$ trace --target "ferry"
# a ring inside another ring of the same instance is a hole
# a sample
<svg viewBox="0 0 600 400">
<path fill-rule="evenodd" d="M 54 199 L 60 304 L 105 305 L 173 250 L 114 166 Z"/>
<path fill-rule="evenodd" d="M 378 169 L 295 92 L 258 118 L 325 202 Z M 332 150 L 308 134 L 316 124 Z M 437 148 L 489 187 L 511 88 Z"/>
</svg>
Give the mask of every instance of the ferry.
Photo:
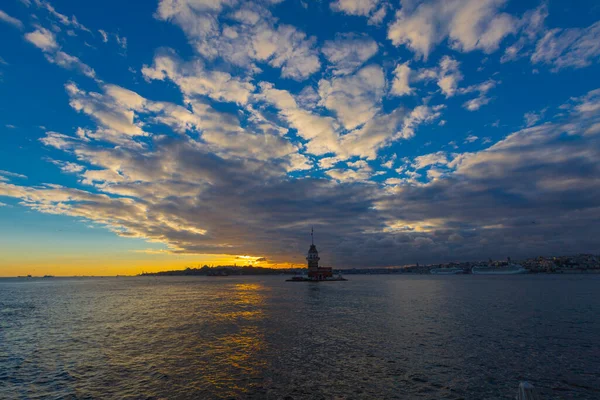
<svg viewBox="0 0 600 400">
<path fill-rule="evenodd" d="M 429 274 L 440 275 L 449 275 L 464 274 L 464 270 L 461 268 L 454 267 L 450 268 L 432 268 L 429 272 L 431 273 Z"/>
<path fill-rule="evenodd" d="M 475 266 L 471 269 L 472 274 L 483 275 L 506 275 L 521 274 L 528 273 L 528 271 L 520 265 L 516 264 L 510 264 L 512 265 L 496 266 Z"/>
</svg>

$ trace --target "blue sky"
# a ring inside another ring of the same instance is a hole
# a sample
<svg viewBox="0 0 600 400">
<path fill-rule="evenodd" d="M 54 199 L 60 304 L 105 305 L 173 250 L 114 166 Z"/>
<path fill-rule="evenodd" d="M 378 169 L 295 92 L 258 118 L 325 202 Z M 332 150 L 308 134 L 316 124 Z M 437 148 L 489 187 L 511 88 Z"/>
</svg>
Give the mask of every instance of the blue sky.
<svg viewBox="0 0 600 400">
<path fill-rule="evenodd" d="M 50 259 L 57 253 L 129 258 L 134 253 L 163 260 L 184 255 L 198 264 L 214 255 L 264 257 L 264 264 L 301 263 L 311 225 L 315 226 L 326 263 L 337 267 L 406 265 L 412 263 L 597 251 L 599 188 L 598 176 L 600 92 L 600 6 L 595 1 L 414 0 L 404 1 L 364 0 L 188 0 L 75 2 L 71 1 L 7 0 L 0 7 L 0 250 L 8 255 L 1 268 L 8 272 L 26 252 Z"/>
</svg>

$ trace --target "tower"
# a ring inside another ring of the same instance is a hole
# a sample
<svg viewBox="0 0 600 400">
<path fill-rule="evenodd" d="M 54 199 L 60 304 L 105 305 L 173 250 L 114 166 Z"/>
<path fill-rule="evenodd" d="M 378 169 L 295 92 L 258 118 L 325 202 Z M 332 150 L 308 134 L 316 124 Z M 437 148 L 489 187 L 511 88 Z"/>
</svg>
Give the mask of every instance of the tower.
<svg viewBox="0 0 600 400">
<path fill-rule="evenodd" d="M 318 254 L 318 252 L 315 245 L 314 244 L 314 233 L 312 227 L 311 229 L 311 245 L 308 252 L 306 259 L 308 263 L 308 266 L 309 270 L 312 269 L 318 269 L 319 267 L 319 262 L 320 258 Z"/>
<path fill-rule="evenodd" d="M 336 279 L 333 276 L 333 267 L 327 267 L 319 266 L 320 257 L 314 242 L 314 232 L 311 227 L 311 244 L 306 257 L 308 270 L 307 277 L 298 276 L 287 280 L 288 281 L 302 282 L 313 281 L 342 281 L 346 280 L 339 275 Z"/>
</svg>

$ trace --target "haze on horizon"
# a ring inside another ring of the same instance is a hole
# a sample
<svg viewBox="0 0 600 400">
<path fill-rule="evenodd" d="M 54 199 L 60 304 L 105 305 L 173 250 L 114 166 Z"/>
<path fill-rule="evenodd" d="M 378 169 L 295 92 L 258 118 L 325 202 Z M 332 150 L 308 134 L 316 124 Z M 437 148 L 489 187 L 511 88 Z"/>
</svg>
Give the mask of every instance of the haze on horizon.
<svg viewBox="0 0 600 400">
<path fill-rule="evenodd" d="M 600 8 L 596 1 L 436 0 L 162 0 L 143 2 L 40 0 L 6 0 L 0 7 L 0 248 L 0 276 L 33 274 L 78 275 L 131 274 L 206 264 L 303 265 L 312 225 L 324 265 L 340 268 L 394 266 L 411 264 L 598 251 L 600 212 Z"/>
</svg>

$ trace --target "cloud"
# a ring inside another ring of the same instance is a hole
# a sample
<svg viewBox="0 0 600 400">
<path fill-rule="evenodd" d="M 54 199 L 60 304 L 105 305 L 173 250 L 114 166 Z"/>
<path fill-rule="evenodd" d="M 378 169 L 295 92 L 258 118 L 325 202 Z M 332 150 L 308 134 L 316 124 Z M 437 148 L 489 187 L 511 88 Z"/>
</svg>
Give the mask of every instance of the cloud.
<svg viewBox="0 0 600 400">
<path fill-rule="evenodd" d="M 48 161 L 53 164 L 60 168 L 62 172 L 73 174 L 76 174 L 81 172 L 85 170 L 85 166 L 72 162 L 59 160 L 49 159 L 46 161 Z"/>
<path fill-rule="evenodd" d="M 565 68 L 573 68 L 577 69 L 586 67 L 597 61 L 600 57 L 600 22 L 597 22 L 586 28 L 553 29 L 549 31 L 537 42 L 535 51 L 531 56 L 532 63 L 536 64 L 541 63 L 551 65 L 554 72 L 558 71 Z"/>
<path fill-rule="evenodd" d="M 342 169 L 332 169 L 325 172 L 328 176 L 339 182 L 362 182 L 366 181 L 370 178 L 372 174 L 368 171 L 364 170 Z"/>
<path fill-rule="evenodd" d="M 287 91 L 275 88 L 273 84 L 265 82 L 259 84 L 261 88 L 261 93 L 255 97 L 256 99 L 272 105 L 278 109 L 280 117 L 289 124 L 289 126 L 296 130 L 298 135 L 302 138 L 307 141 L 306 148 L 306 152 L 316 155 L 323 155 L 329 153 L 338 153 L 340 150 L 338 129 L 340 128 L 334 118 L 320 115 L 314 113 L 300 108 L 292 95 Z"/>
<path fill-rule="evenodd" d="M 43 51 L 48 52 L 54 51 L 59 47 L 56 40 L 54 33 L 42 27 L 38 27 L 35 31 L 25 34 L 25 39 Z"/>
<path fill-rule="evenodd" d="M 526 126 L 526 127 L 530 127 L 536 125 L 539 121 L 543 119 L 545 114 L 547 110 L 547 107 L 539 112 L 531 112 L 525 113 L 524 118 Z"/>
<path fill-rule="evenodd" d="M 399 96 L 410 95 L 414 93 L 414 89 L 410 87 L 410 83 L 412 72 L 408 62 L 397 65 L 394 71 L 394 77 L 390 91 L 390 94 L 394 96 Z"/>
<path fill-rule="evenodd" d="M 350 15 L 354 15 L 367 16 L 376 9 L 379 3 L 379 0 L 336 0 L 330 4 L 333 11 L 343 12 Z"/>
<path fill-rule="evenodd" d="M 224 158 L 265 159 L 279 159 L 283 168 L 289 171 L 310 169 L 310 162 L 302 154 L 297 154 L 299 149 L 282 136 L 281 132 L 260 119 L 249 119 L 243 128 L 240 121 L 235 114 L 217 111 L 207 104 L 191 99 L 187 108 L 169 102 L 151 101 L 130 90 L 114 85 L 103 85 L 103 93 L 89 92 L 82 90 L 73 83 L 69 83 L 66 87 L 72 108 L 88 115 L 98 123 L 100 129 L 82 132 L 81 138 L 107 142 L 122 146 L 141 149 L 147 146 L 137 138 L 152 136 L 152 131 L 159 127 L 167 127 L 177 134 L 185 137 L 188 133 L 199 137 L 204 145 L 213 152 Z M 73 144 L 72 140 L 54 134 L 44 139 L 44 143 L 61 148 L 69 148 Z"/>
<path fill-rule="evenodd" d="M 329 169 L 334 166 L 341 161 L 339 157 L 324 157 L 319 160 L 319 167 L 322 169 Z"/>
<path fill-rule="evenodd" d="M 25 39 L 43 51 L 47 60 L 52 63 L 66 69 L 78 71 L 80 73 L 92 79 L 96 79 L 96 74 L 93 68 L 84 63 L 78 58 L 68 54 L 61 50 L 56 40 L 54 33 L 42 27 L 38 27 L 35 31 L 25 34 Z"/>
<path fill-rule="evenodd" d="M 578 252 L 593 248 L 599 220 L 600 172 L 596 161 L 600 155 L 600 135 L 587 133 L 599 122 L 600 89 L 571 100 L 561 108 L 567 115 L 550 123 L 518 131 L 483 151 L 458 154 L 435 152 L 413 159 L 415 168 L 427 169 L 426 179 L 417 171 L 402 171 L 402 175 L 387 178 L 384 185 L 365 183 L 374 173 L 364 159 L 347 161 L 348 168 L 328 159 L 327 179 L 289 179 L 284 158 L 259 158 L 253 153 L 242 153 L 235 149 L 216 151 L 217 142 L 200 141 L 192 132 L 131 138 L 148 142 L 145 146 L 112 146 L 83 134 L 72 136 L 48 133 L 49 143 L 77 159 L 75 171 L 89 189 L 74 189 L 56 185 L 22 186 L 0 181 L 0 195 L 20 199 L 21 204 L 41 212 L 74 216 L 103 224 L 123 237 L 136 237 L 167 244 L 171 253 L 195 254 L 220 253 L 265 256 L 274 262 L 300 260 L 306 245 L 308 226 L 315 225 L 323 239 L 318 243 L 331 266 L 403 265 L 418 259 L 424 262 L 461 258 L 532 255 L 548 249 L 549 243 L 556 252 Z M 406 135 L 419 124 L 434 120 L 440 108 L 422 106 L 414 111 L 379 115 L 361 128 L 340 138 L 342 148 L 357 140 L 364 140 L 357 148 L 363 151 L 370 138 L 380 135 L 372 143 L 381 144 L 399 135 Z M 166 103 L 146 99 L 131 91 L 112 85 L 103 88 L 103 93 L 74 91 L 79 100 L 91 98 L 122 109 L 157 116 L 170 114 Z M 263 84 L 263 96 L 287 111 L 299 111 L 292 95 Z M 306 217 L 306 209 L 311 209 L 311 218 Z M 376 261 L 368 254 L 380 254 Z"/>
<path fill-rule="evenodd" d="M 401 107 L 396 109 L 388 114 L 380 115 L 370 120 L 361 127 L 345 135 L 341 139 L 341 152 L 346 156 L 357 156 L 372 159 L 376 158 L 378 150 L 400 139 L 409 139 L 415 135 L 415 130 L 421 125 L 430 123 L 440 117 L 440 107 L 431 107 L 422 105 L 415 108 L 409 112 Z"/>
<path fill-rule="evenodd" d="M 6 13 L 4 11 L 0 10 L 0 21 L 2 21 L 11 25 L 16 28 L 21 29 L 23 29 L 23 24 L 19 19 L 12 17 Z"/>
<path fill-rule="evenodd" d="M 470 111 L 475 111 L 479 110 L 483 106 L 489 104 L 493 99 L 487 96 L 488 92 L 496 86 L 500 82 L 490 79 L 480 84 L 474 85 L 465 88 L 461 88 L 459 91 L 460 94 L 466 94 L 476 92 L 478 93 L 478 97 L 467 101 L 463 105 L 464 108 Z"/>
<path fill-rule="evenodd" d="M 97 31 L 101 34 L 103 42 L 106 43 L 108 42 L 108 33 L 105 31 L 101 29 L 100 29 Z"/>
<path fill-rule="evenodd" d="M 22 174 L 12 172 L 3 170 L 0 170 L 0 179 L 8 180 L 8 178 L 12 178 L 27 179 L 27 176 L 26 176 Z"/>
<path fill-rule="evenodd" d="M 53 54 L 47 54 L 46 57 L 50 62 L 60 66 L 66 69 L 75 70 L 88 77 L 93 79 L 96 78 L 96 73 L 91 67 L 84 63 L 78 58 L 70 55 L 62 51 L 58 51 Z"/>
<path fill-rule="evenodd" d="M 256 98 L 274 106 L 279 110 L 279 116 L 293 128 L 302 139 L 306 140 L 306 152 L 318 156 L 323 156 L 333 153 L 340 161 L 356 156 L 372 159 L 376 156 L 378 150 L 395 141 L 413 137 L 417 128 L 421 125 L 429 123 L 438 118 L 443 107 L 416 106 L 412 111 L 399 107 L 387 114 L 378 114 L 372 117 L 363 116 L 366 122 L 343 134 L 347 128 L 331 117 L 317 114 L 300 108 L 293 96 L 285 90 L 277 89 L 271 84 L 264 82 L 260 84 L 261 92 Z M 335 96 L 345 96 L 346 90 L 352 93 L 353 87 L 336 83 L 332 86 L 339 87 L 344 93 Z M 352 82 L 356 75 L 333 79 L 340 79 L 344 82 Z M 373 90 L 373 85 L 364 82 L 367 91 Z M 365 114 L 371 112 L 368 108 L 362 107 Z M 333 91 L 331 87 L 326 88 Z"/>
<path fill-rule="evenodd" d="M 322 48 L 323 53 L 327 59 L 333 66 L 333 73 L 336 75 L 343 75 L 352 73 L 378 52 L 378 44 L 372 39 L 364 36 L 360 36 L 352 34 L 345 35 L 338 35 L 335 40 L 325 42 Z"/>
<path fill-rule="evenodd" d="M 574 252 L 593 247 L 592 241 L 585 238 L 584 231 L 589 233 L 589 218 L 595 221 L 600 219 L 597 203 L 600 192 L 600 181 L 596 177 L 598 171 L 595 160 L 600 148 L 596 137 L 587 136 L 585 131 L 597 121 L 597 115 L 584 111 L 596 102 L 595 95 L 591 93 L 572 102 L 570 117 L 566 120 L 516 132 L 486 150 L 459 155 L 446 165 L 454 171 L 427 184 L 418 186 L 404 185 L 376 206 L 384 213 L 389 213 L 390 232 L 430 231 L 429 237 L 435 246 L 430 250 L 442 254 L 459 253 L 461 258 L 480 258 L 487 250 L 492 257 L 502 254 L 525 256 L 547 251 L 550 242 L 556 252 Z M 458 246 L 450 239 L 455 234 L 467 239 Z M 567 130 L 573 139 L 565 140 L 561 138 Z M 439 159 L 435 153 L 426 163 Z"/>
<path fill-rule="evenodd" d="M 149 80 L 164 80 L 168 79 L 174 82 L 186 97 L 197 96 L 207 96 L 218 101 L 227 101 L 245 105 L 254 89 L 254 85 L 247 80 L 243 80 L 232 76 L 228 73 L 212 70 L 207 70 L 200 60 L 184 63 L 171 49 L 162 49 L 155 55 L 153 65 L 142 67 L 142 75 Z"/>
<path fill-rule="evenodd" d="M 127 38 L 119 35 L 120 34 L 115 34 L 115 39 L 119 46 L 124 50 L 128 49 L 127 48 Z"/>
<path fill-rule="evenodd" d="M 353 129 L 372 119 L 377 114 L 384 92 L 386 81 L 381 67 L 374 65 L 369 65 L 361 69 L 354 75 L 342 77 L 335 77 L 330 80 L 322 79 L 319 83 L 319 94 L 321 98 L 320 104 L 329 109 L 335 112 L 337 117 L 346 129 Z"/>
<path fill-rule="evenodd" d="M 497 50 L 501 41 L 510 34 L 516 32 L 518 21 L 508 14 L 500 11 L 505 4 L 506 0 L 432 0 L 423 2 L 414 7 L 403 7 L 397 12 L 395 21 L 388 26 L 388 38 L 396 46 L 405 45 L 418 56 L 427 59 L 433 48 L 447 39 L 451 48 L 464 52 L 469 52 L 475 50 L 480 50 L 486 53 L 491 53 Z"/>
<path fill-rule="evenodd" d="M 82 24 L 78 22 L 77 18 L 74 15 L 70 18 L 65 15 L 58 12 L 56 10 L 49 2 L 41 0 L 34 0 L 37 7 L 47 10 L 49 14 L 53 16 L 59 23 L 63 25 L 81 30 L 90 33 L 92 32 Z"/>
<path fill-rule="evenodd" d="M 466 137 L 464 142 L 467 143 L 472 143 L 480 139 L 479 138 L 479 137 L 475 135 L 471 134 L 470 135 Z"/>
<path fill-rule="evenodd" d="M 172 21 L 181 27 L 198 53 L 208 60 L 222 59 L 234 65 L 246 68 L 251 71 L 257 71 L 256 63 L 265 63 L 281 70 L 281 77 L 299 80 L 304 80 L 321 68 L 316 45 L 316 38 L 308 36 L 303 32 L 290 25 L 279 23 L 266 8 L 258 4 L 248 2 L 228 15 L 236 24 L 220 23 L 219 18 L 221 14 L 236 2 L 232 1 L 161 0 L 155 17 L 164 20 Z"/>
<path fill-rule="evenodd" d="M 459 84 L 464 78 L 459 68 L 460 64 L 457 60 L 449 56 L 444 56 L 440 61 L 439 66 L 434 68 L 424 69 L 419 70 L 415 80 L 435 80 L 438 86 L 446 97 L 447 98 L 454 96 L 457 92 Z"/>
<path fill-rule="evenodd" d="M 415 74 L 411 74 L 411 79 L 418 81 L 435 81 L 443 94 L 448 98 L 458 95 L 463 95 L 473 93 L 478 93 L 478 97 L 467 101 L 462 106 L 470 111 L 476 111 L 493 100 L 487 96 L 488 92 L 501 82 L 491 79 L 481 83 L 461 88 L 459 86 L 464 77 L 460 70 L 460 63 L 455 59 L 449 56 L 443 56 L 437 67 L 420 69 Z"/>
<path fill-rule="evenodd" d="M 430 64 L 402 60 L 366 35 L 345 33 L 321 41 L 273 17 L 268 0 L 258 2 L 191 0 L 160 0 L 155 17 L 181 27 L 193 50 L 183 58 L 172 50 L 161 48 L 143 66 L 139 90 L 100 81 L 64 85 L 79 125 L 69 132 L 47 131 L 41 142 L 53 152 L 50 162 L 77 182 L 75 187 L 24 181 L 0 172 L 0 195 L 17 199 L 21 205 L 45 213 L 67 215 L 100 223 L 119 235 L 164 243 L 173 254 L 246 254 L 254 260 L 267 256 L 270 262 L 302 261 L 308 227 L 314 224 L 324 239 L 318 243 L 329 265 L 349 267 L 401 264 L 485 256 L 528 254 L 543 249 L 585 250 L 593 247 L 599 213 L 600 186 L 597 164 L 600 148 L 600 90 L 572 98 L 559 108 L 561 115 L 541 119 L 543 112 L 525 114 L 527 127 L 480 151 L 460 152 L 457 144 L 474 143 L 468 149 L 481 149 L 490 134 L 469 126 L 458 138 L 442 138 L 444 129 L 454 129 L 452 119 L 440 120 L 446 108 L 435 100 L 458 104 L 473 112 L 491 101 L 499 80 L 467 76 L 474 68 L 456 54 L 442 53 Z M 441 43 L 448 42 L 454 50 L 492 52 L 514 32 L 514 55 L 523 58 L 542 37 L 543 9 L 525 13 L 519 20 L 502 12 L 504 1 L 451 0 L 447 1 L 405 1 L 389 31 L 399 30 L 396 44 L 408 46 L 424 59 Z M 51 30 L 36 26 L 26 36 L 52 64 L 96 78 L 92 68 L 63 51 L 58 19 Z M 382 21 L 388 2 L 336 2 L 340 12 L 370 18 L 359 23 Z M 430 137 L 408 143 L 426 124 L 432 124 Z M 101 30 L 96 39 L 117 41 L 115 34 Z M 589 35 L 587 27 L 579 32 L 569 48 Z M 568 30 L 553 33 L 553 40 L 559 40 Z M 409 96 L 432 88 L 422 96 Z M 561 51 L 557 60 L 572 50 Z"/>
<path fill-rule="evenodd" d="M 68 151 L 73 152 L 81 163 L 94 165 L 83 172 L 84 184 L 93 186 L 98 193 L 50 185 L 29 188 L 6 184 L 0 185 L 0 195 L 20 198 L 24 205 L 43 212 L 69 215 L 85 218 L 104 225 L 118 234 L 127 237 L 140 237 L 168 244 L 173 253 L 211 253 L 254 254 L 265 248 L 279 260 L 288 252 L 289 245 L 274 246 L 270 235 L 263 236 L 265 220 L 274 218 L 268 225 L 271 232 L 290 238 L 289 233 L 298 232 L 297 218 L 302 212 L 298 206 L 307 207 L 323 202 L 323 206 L 315 207 L 323 214 L 316 223 L 339 221 L 339 228 L 344 229 L 344 219 L 356 214 L 354 209 L 338 209 L 336 214 L 327 204 L 339 203 L 342 198 L 358 210 L 366 206 L 360 191 L 351 187 L 333 185 L 329 181 L 310 179 L 291 182 L 286 177 L 284 165 L 275 160 L 257 161 L 236 158 L 226 159 L 219 157 L 207 147 L 183 137 L 156 136 L 152 138 L 152 146 L 145 148 L 123 147 L 107 148 L 96 142 L 71 139 Z M 300 240 L 289 244 L 304 247 L 304 242 Z"/>
<path fill-rule="evenodd" d="M 65 86 L 67 92 L 70 98 L 70 106 L 77 111 L 85 113 L 94 119 L 105 129 L 96 133 L 101 134 L 107 139 L 119 140 L 119 136 L 123 135 L 128 136 L 148 135 L 143 130 L 140 123 L 135 122 L 135 111 L 143 110 L 146 100 L 133 92 L 115 86 L 109 85 L 105 86 L 105 94 L 84 91 L 72 82 Z"/>
<path fill-rule="evenodd" d="M 412 166 L 416 169 L 422 169 L 434 165 L 447 165 L 449 162 L 448 154 L 442 151 L 438 151 L 440 152 L 432 153 L 416 157 L 415 158 Z"/>
<path fill-rule="evenodd" d="M 545 21 L 549 14 L 547 2 L 543 1 L 537 8 L 528 11 L 524 14 L 519 23 L 521 31 L 517 41 L 505 48 L 503 56 L 501 58 L 502 63 L 515 60 L 531 54 L 533 52 L 530 48 L 532 44 L 534 44 L 545 31 Z"/>
</svg>

